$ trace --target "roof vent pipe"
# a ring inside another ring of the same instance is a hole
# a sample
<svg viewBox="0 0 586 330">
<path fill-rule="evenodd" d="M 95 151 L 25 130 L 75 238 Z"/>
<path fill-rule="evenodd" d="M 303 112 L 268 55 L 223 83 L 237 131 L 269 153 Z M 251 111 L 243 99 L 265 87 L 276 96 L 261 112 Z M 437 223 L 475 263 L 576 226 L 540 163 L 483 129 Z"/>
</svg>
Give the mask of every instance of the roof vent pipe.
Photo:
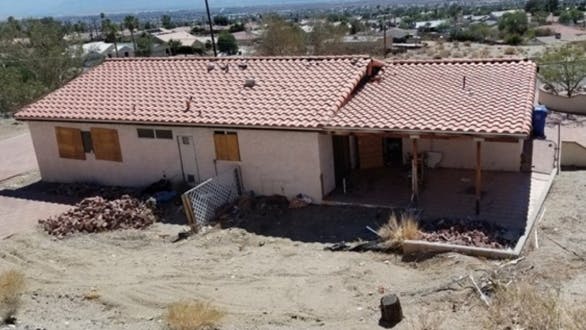
<svg viewBox="0 0 586 330">
<path fill-rule="evenodd" d="M 255 79 L 253 78 L 248 78 L 250 79 L 246 79 L 244 86 L 249 88 L 253 88 L 255 85 Z"/>
<path fill-rule="evenodd" d="M 207 66 L 207 72 L 209 72 L 213 70 L 214 70 L 215 66 L 213 63 L 208 63 Z"/>
<path fill-rule="evenodd" d="M 462 89 L 466 89 L 466 76 L 463 76 L 462 85 Z"/>
</svg>

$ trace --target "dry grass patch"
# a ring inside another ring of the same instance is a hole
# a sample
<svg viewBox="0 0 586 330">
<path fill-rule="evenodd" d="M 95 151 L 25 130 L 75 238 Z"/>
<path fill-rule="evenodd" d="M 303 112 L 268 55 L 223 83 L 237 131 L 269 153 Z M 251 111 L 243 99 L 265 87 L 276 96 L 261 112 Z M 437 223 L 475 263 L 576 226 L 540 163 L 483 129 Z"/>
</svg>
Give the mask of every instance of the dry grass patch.
<svg viewBox="0 0 586 330">
<path fill-rule="evenodd" d="M 225 314 L 212 306 L 210 304 L 196 301 L 183 301 L 171 304 L 168 308 L 165 318 L 169 329 L 174 330 L 196 330 L 213 329 Z"/>
<path fill-rule="evenodd" d="M 101 296 L 97 290 L 95 289 L 91 289 L 91 290 L 87 292 L 83 295 L 83 299 L 86 300 L 97 300 Z"/>
<path fill-rule="evenodd" d="M 546 291 L 541 291 L 526 283 L 520 283 L 507 287 L 497 287 L 492 300 L 486 324 L 486 328 L 495 329 L 586 329 L 586 320 L 583 316 L 586 315 L 586 306 L 571 306 L 563 304 L 560 300 L 559 293 L 552 290 Z"/>
<path fill-rule="evenodd" d="M 22 292 L 25 286 L 24 274 L 22 272 L 11 270 L 12 271 L 7 271 L 0 274 L 0 323 L 4 323 L 15 314 L 20 305 Z"/>
<path fill-rule="evenodd" d="M 377 232 L 378 236 L 386 243 L 390 246 L 399 247 L 406 240 L 415 240 L 420 238 L 421 234 L 418 222 L 411 216 L 403 215 L 399 221 L 398 217 L 394 214 L 391 214 L 386 224 L 380 227 Z"/>
</svg>

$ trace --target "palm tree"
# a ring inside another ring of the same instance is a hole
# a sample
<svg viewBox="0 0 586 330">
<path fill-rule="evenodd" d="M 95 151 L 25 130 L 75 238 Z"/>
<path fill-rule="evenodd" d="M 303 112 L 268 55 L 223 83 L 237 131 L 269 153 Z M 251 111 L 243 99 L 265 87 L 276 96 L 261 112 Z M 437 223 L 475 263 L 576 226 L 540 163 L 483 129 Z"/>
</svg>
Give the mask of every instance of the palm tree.
<svg viewBox="0 0 586 330">
<path fill-rule="evenodd" d="M 134 34 L 134 30 L 138 28 L 139 27 L 139 23 L 138 19 L 134 16 L 129 15 L 124 18 L 124 22 L 123 24 L 130 32 L 134 50 L 135 54 L 136 52 L 136 43 Z"/>
<path fill-rule="evenodd" d="M 104 38 L 106 34 L 106 26 L 105 17 L 106 17 L 104 13 L 103 12 L 98 16 L 100 16 L 101 28 L 101 37 Z"/>
<path fill-rule="evenodd" d="M 119 57 L 119 54 L 117 44 L 117 39 L 118 31 L 119 29 L 117 25 L 112 22 L 108 19 L 105 19 L 103 24 L 103 28 L 105 31 L 106 35 L 106 39 L 112 40 L 114 44 L 116 55 L 116 57 Z"/>
</svg>

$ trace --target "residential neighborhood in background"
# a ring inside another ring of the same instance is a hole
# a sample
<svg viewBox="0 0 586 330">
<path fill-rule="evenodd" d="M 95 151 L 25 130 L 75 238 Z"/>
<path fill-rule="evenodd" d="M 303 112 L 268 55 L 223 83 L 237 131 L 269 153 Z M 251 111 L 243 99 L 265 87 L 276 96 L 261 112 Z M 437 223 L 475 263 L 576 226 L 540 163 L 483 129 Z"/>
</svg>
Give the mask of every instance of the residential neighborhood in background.
<svg viewBox="0 0 586 330">
<path fill-rule="evenodd" d="M 0 151 L 0 329 L 159 329 L 182 330 L 225 329 L 586 329 L 586 225 L 586 0 L 552 0 L 450 2 L 257 0 L 240 3 L 230 0 L 113 1 L 87 2 L 46 0 L 45 8 L 31 0 L 0 8 Z"/>
</svg>

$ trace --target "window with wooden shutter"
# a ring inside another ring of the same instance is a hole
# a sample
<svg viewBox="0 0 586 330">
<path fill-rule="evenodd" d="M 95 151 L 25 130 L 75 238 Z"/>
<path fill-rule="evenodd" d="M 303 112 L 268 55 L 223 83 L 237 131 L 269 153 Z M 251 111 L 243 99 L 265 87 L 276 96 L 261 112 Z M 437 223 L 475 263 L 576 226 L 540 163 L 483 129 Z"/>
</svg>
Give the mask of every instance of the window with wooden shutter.
<svg viewBox="0 0 586 330">
<path fill-rule="evenodd" d="M 240 161 L 240 156 L 238 138 L 236 132 L 231 132 L 216 131 L 214 134 L 214 138 L 216 154 L 216 160 L 233 161 Z"/>
<path fill-rule="evenodd" d="M 55 127 L 56 136 L 58 147 L 60 157 L 63 158 L 85 160 L 86 158 L 83 143 L 81 131 L 79 129 L 62 127 Z"/>
<path fill-rule="evenodd" d="M 122 162 L 122 157 L 118 134 L 117 130 L 113 129 L 99 128 L 91 128 L 91 134 L 93 146 L 94 153 L 97 160 L 104 160 Z"/>
</svg>

